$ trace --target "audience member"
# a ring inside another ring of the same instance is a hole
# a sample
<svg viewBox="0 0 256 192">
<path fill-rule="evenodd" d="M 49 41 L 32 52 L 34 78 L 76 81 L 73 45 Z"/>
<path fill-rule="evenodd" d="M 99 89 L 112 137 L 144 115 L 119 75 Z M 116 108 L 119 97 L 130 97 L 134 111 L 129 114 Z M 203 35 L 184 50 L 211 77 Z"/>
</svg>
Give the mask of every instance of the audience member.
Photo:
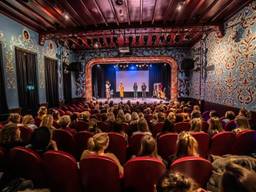
<svg viewBox="0 0 256 192">
<path fill-rule="evenodd" d="M 36 127 L 34 119 L 32 115 L 25 115 L 22 119 L 22 123 L 24 127 L 29 128 L 33 130 L 37 128 L 37 125 Z"/>
<path fill-rule="evenodd" d="M 10 149 L 16 146 L 20 146 L 23 145 L 21 138 L 20 131 L 19 127 L 14 123 L 7 123 L 0 131 L 0 145 L 5 148 L 8 149 Z"/>
</svg>

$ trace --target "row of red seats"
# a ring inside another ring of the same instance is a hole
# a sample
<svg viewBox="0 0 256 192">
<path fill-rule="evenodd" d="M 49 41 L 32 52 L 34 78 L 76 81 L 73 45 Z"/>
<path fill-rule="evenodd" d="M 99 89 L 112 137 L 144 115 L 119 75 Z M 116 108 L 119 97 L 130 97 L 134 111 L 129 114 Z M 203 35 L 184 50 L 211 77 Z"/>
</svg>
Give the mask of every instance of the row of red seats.
<svg viewBox="0 0 256 192">
<path fill-rule="evenodd" d="M 9 166 L 11 173 L 19 177 L 23 177 L 28 179 L 32 179 L 37 186 L 45 187 L 50 187 L 52 192 L 81 192 L 79 191 L 96 192 L 100 191 L 109 192 L 131 191 L 136 192 L 154 192 L 154 187 L 162 176 L 166 171 L 165 165 L 158 159 L 149 157 L 136 157 L 129 160 L 124 166 L 124 175 L 120 175 L 118 168 L 114 161 L 106 157 L 92 156 L 84 159 L 80 161 L 80 168 L 78 168 L 76 160 L 69 154 L 61 151 L 48 151 L 41 157 L 32 150 L 21 147 L 14 147 L 9 153 Z M 199 157 L 185 157 L 176 160 L 170 167 L 170 171 L 177 171 L 191 177 L 203 187 L 204 187 L 211 174 L 212 166 L 209 161 Z"/>
</svg>

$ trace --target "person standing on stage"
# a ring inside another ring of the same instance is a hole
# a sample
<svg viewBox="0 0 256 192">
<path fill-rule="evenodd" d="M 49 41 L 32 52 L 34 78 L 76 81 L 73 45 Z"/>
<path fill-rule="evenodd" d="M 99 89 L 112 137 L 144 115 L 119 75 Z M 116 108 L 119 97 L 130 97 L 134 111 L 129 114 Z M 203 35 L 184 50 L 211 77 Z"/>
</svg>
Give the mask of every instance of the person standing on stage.
<svg viewBox="0 0 256 192">
<path fill-rule="evenodd" d="M 147 87 L 145 83 L 143 81 L 142 87 L 141 85 L 142 95 L 142 99 L 146 98 L 146 91 Z"/>
<path fill-rule="evenodd" d="M 139 93 L 137 93 L 138 87 L 137 82 L 134 82 L 133 88 L 134 92 L 134 98 L 137 98 L 137 94 Z"/>
<path fill-rule="evenodd" d="M 120 97 L 122 101 L 123 100 L 124 94 L 124 86 L 122 82 L 120 82 L 119 89 L 120 93 Z"/>
<path fill-rule="evenodd" d="M 105 87 L 106 89 L 106 97 L 108 101 L 110 98 L 110 89 L 111 85 L 109 81 L 106 81 Z"/>
</svg>

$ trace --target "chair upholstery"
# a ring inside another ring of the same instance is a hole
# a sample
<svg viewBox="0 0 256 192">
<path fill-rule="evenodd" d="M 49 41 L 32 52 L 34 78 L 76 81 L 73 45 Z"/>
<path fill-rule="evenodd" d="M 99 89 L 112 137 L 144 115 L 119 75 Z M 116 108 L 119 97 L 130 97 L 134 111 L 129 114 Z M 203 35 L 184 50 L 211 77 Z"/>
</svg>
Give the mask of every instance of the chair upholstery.
<svg viewBox="0 0 256 192">
<path fill-rule="evenodd" d="M 135 157 L 130 160 L 125 164 L 124 169 L 124 185 L 125 191 L 140 192 L 154 192 L 154 185 L 156 185 L 159 180 L 166 170 L 164 165 L 161 160 L 155 158 L 149 157 Z"/>
<path fill-rule="evenodd" d="M 256 131 L 252 130 L 246 130 L 239 132 L 236 136 L 236 142 L 235 142 L 233 150 L 234 154 L 241 155 L 249 155 L 256 152 Z"/>
<path fill-rule="evenodd" d="M 170 155 L 174 155 L 175 154 L 177 149 L 176 145 L 178 134 L 176 133 L 167 133 L 160 136 L 157 141 L 158 148 L 158 152 L 161 157 L 165 160 L 168 160 L 168 157 L 170 157 Z"/>
<path fill-rule="evenodd" d="M 124 136 L 118 133 L 110 132 L 109 134 L 108 132 L 109 140 L 109 145 L 107 149 L 107 151 L 112 153 L 116 155 L 116 156 L 119 160 L 121 164 L 124 164 L 126 160 L 126 155 L 127 143 Z"/>
<path fill-rule="evenodd" d="M 74 192 L 72 191 L 79 192 L 81 189 L 79 175 L 79 173 L 76 160 L 70 154 L 60 151 L 47 151 L 47 152 L 43 154 L 43 163 L 46 176 L 49 186 L 52 192 Z"/>
<path fill-rule="evenodd" d="M 189 131 L 191 127 L 190 123 L 188 122 L 177 122 L 179 123 L 175 123 L 174 126 L 175 132 L 180 133 L 183 131 Z"/>
<path fill-rule="evenodd" d="M 11 173 L 15 176 L 22 177 L 24 178 L 33 180 L 34 184 L 37 186 L 42 186 L 44 183 L 44 178 L 42 162 L 41 157 L 35 152 L 33 150 L 22 147 L 15 147 L 10 150 L 9 155 L 9 166 Z"/>
<path fill-rule="evenodd" d="M 232 152 L 233 146 L 236 140 L 236 136 L 235 133 L 231 132 L 221 132 L 216 134 L 211 138 L 211 142 L 209 152 L 210 154 L 217 155 L 221 156 L 227 154 L 232 154 Z"/>
<path fill-rule="evenodd" d="M 156 136 L 157 134 L 157 133 L 161 132 L 164 125 L 164 123 L 158 123 L 154 125 L 151 125 L 151 131 L 153 136 Z"/>
<path fill-rule="evenodd" d="M 100 122 L 97 124 L 99 129 L 100 129 L 104 132 L 110 132 L 111 130 L 111 126 L 109 122 Z"/>
<path fill-rule="evenodd" d="M 138 133 L 136 134 L 131 136 L 129 143 L 129 151 L 131 154 L 132 155 L 137 155 L 140 149 L 141 145 L 141 142 L 142 138 L 146 135 L 143 133 Z"/>
<path fill-rule="evenodd" d="M 201 157 L 205 157 L 205 159 L 208 155 L 209 147 L 210 139 L 208 134 L 204 132 L 192 132 L 191 135 L 197 140 L 198 144 L 198 150 Z"/>
<path fill-rule="evenodd" d="M 230 121 L 225 125 L 224 130 L 226 131 L 230 131 L 234 130 L 237 126 L 235 121 L 233 120 Z"/>
<path fill-rule="evenodd" d="M 33 131 L 31 128 L 27 128 L 22 126 L 21 128 L 20 126 L 20 131 L 21 131 L 20 135 L 23 143 L 25 144 L 29 144 L 30 142 Z"/>
<path fill-rule="evenodd" d="M 83 187 L 83 191 L 90 192 L 102 192 L 100 191 L 109 192 L 120 192 L 121 190 L 121 184 L 120 182 L 121 178 L 120 176 L 118 167 L 115 162 L 111 159 L 106 157 L 100 156 L 90 156 L 80 161 L 80 173 L 82 185 Z"/>
<path fill-rule="evenodd" d="M 204 187 L 207 181 L 208 181 L 213 169 L 211 163 L 207 160 L 200 157 L 197 157 L 190 156 L 186 157 L 180 158 L 174 161 L 171 166 L 170 169 L 172 172 L 179 172 L 195 180 L 200 186 Z"/>
<path fill-rule="evenodd" d="M 80 120 L 76 122 L 75 127 L 71 127 L 74 128 L 78 131 L 84 131 L 88 130 L 89 124 L 86 122 Z"/>
<path fill-rule="evenodd" d="M 55 140 L 57 144 L 58 149 L 69 153 L 73 155 L 76 155 L 76 143 L 72 134 L 67 131 L 59 129 L 58 129 L 53 132 L 53 140 Z"/>
<path fill-rule="evenodd" d="M 94 135 L 90 132 L 86 131 L 80 131 L 82 132 L 77 132 L 74 137 L 76 142 L 77 147 L 76 147 L 77 149 L 78 157 L 79 159 L 83 151 L 87 149 L 87 146 L 89 138 L 93 136 Z"/>
</svg>

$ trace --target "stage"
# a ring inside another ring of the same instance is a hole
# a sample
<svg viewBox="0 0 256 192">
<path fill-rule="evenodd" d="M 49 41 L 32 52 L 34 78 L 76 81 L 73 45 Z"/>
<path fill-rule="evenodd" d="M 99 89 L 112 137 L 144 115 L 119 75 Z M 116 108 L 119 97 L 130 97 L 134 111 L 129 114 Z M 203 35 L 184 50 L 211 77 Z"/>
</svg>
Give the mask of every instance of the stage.
<svg viewBox="0 0 256 192">
<path fill-rule="evenodd" d="M 168 103 L 169 101 L 161 99 L 155 98 L 144 98 L 146 99 L 138 98 L 123 98 L 123 100 L 122 100 L 119 98 L 112 98 L 108 101 L 113 101 L 115 103 L 121 103 L 119 102 L 127 103 L 128 99 L 129 101 L 130 99 L 131 103 L 138 103 L 136 102 L 143 103 L 158 103 L 162 102 L 164 103 Z M 104 102 L 108 100 L 105 98 L 98 98 L 100 99 L 95 99 L 100 102 Z"/>
</svg>

